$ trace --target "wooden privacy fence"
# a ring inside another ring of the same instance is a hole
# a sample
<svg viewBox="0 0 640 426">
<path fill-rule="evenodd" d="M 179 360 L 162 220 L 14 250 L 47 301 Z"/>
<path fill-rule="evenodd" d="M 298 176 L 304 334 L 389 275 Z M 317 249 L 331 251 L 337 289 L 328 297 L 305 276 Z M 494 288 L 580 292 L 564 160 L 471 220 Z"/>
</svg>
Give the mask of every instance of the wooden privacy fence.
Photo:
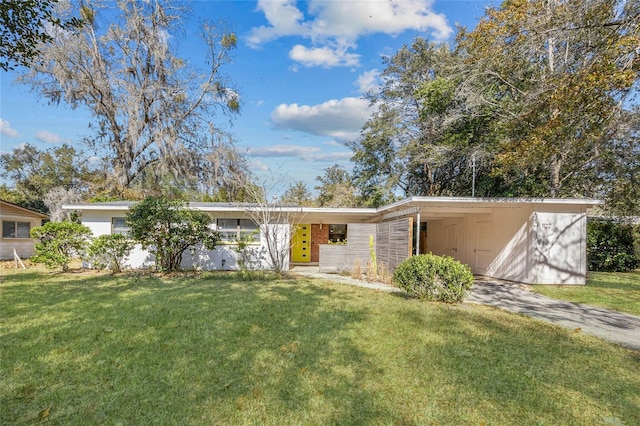
<svg viewBox="0 0 640 426">
<path fill-rule="evenodd" d="M 347 245 L 319 245 L 319 268 L 320 272 L 333 272 L 350 271 L 358 260 L 364 269 L 371 258 L 370 244 L 372 239 L 375 248 L 376 240 L 376 224 L 356 223 L 347 224 Z"/>
<path fill-rule="evenodd" d="M 413 236 L 413 218 L 410 217 L 377 224 L 376 247 L 377 264 L 384 263 L 387 270 L 394 270 L 402 261 L 411 256 Z"/>
<path fill-rule="evenodd" d="M 347 245 L 319 245 L 319 272 L 332 272 L 351 271 L 357 261 L 363 269 L 372 260 L 371 251 L 371 243 L 375 249 L 377 265 L 384 263 L 386 270 L 394 270 L 402 261 L 410 256 L 412 251 L 413 231 L 413 218 L 409 217 L 376 224 L 348 224 Z"/>
</svg>

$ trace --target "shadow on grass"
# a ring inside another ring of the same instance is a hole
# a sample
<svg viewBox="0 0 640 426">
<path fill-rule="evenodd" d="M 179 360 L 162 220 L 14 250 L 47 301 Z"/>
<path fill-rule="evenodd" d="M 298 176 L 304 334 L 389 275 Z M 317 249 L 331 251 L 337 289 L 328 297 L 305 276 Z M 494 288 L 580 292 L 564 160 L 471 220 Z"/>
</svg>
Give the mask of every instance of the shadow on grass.
<svg viewBox="0 0 640 426">
<path fill-rule="evenodd" d="M 612 347 L 605 343 L 579 333 L 520 317 L 489 307 L 460 305 L 446 309 L 435 308 L 428 318 L 414 310 L 403 313 L 406 321 L 429 330 L 428 334 L 439 338 L 424 338 L 425 345 L 421 345 L 419 335 L 415 340 L 423 349 L 411 358 L 420 360 L 415 369 L 426 371 L 436 365 L 441 377 L 439 387 L 455 394 L 460 403 L 455 411 L 437 420 L 443 424 L 472 424 L 467 420 L 479 418 L 486 424 L 542 424 L 550 421 L 554 424 L 640 424 L 640 353 L 616 348 L 619 357 L 612 356 Z M 431 404 L 438 405 L 450 403 L 446 398 L 436 396 Z"/>
<path fill-rule="evenodd" d="M 310 280 L 238 281 L 233 275 L 218 274 L 162 276 L 146 275 L 24 275 L 1 283 L 0 310 L 2 314 L 0 412 L 3 424 L 38 424 L 38 412 L 51 406 L 50 424 L 522 424 L 596 424 L 611 421 L 626 424 L 640 424 L 640 376 L 638 355 L 583 335 L 486 307 L 425 303 L 368 290 Z"/>
<path fill-rule="evenodd" d="M 587 287 L 628 291 L 633 290 L 640 292 L 640 271 L 635 271 L 631 272 L 620 273 L 608 272 L 590 272 L 588 276 Z"/>
<path fill-rule="evenodd" d="M 215 275 L 196 277 L 161 277 L 145 275 L 103 275 L 84 277 L 78 274 L 52 275 L 26 273 L 7 277 L 2 284 L 2 321 L 6 325 L 2 333 L 2 371 L 7 373 L 2 389 L 3 401 L 0 416 L 5 424 L 37 422 L 39 410 L 51 406 L 50 420 L 67 424 L 195 424 L 224 421 L 239 423 L 268 419 L 275 413 L 296 423 L 317 423 L 327 419 L 334 423 L 372 422 L 385 415 L 384 410 L 372 404 L 374 397 L 359 384 L 374 366 L 354 361 L 362 358 L 361 350 L 340 332 L 346 327 L 365 320 L 365 312 L 346 307 L 348 297 L 329 289 L 293 280 L 262 282 L 241 282 L 231 276 Z"/>
</svg>

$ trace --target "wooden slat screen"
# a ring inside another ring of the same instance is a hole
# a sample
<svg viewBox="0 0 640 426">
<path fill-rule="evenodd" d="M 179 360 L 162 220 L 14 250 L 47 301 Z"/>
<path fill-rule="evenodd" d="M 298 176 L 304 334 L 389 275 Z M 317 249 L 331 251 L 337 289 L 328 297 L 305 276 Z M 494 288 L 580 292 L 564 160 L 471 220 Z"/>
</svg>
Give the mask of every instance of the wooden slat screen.
<svg viewBox="0 0 640 426">
<path fill-rule="evenodd" d="M 373 236 L 373 243 L 375 248 L 376 240 L 376 224 L 355 223 L 353 224 L 347 224 L 347 245 L 319 245 L 320 252 L 319 265 L 320 272 L 332 272 L 351 271 L 358 259 L 363 270 L 371 259 L 370 246 L 370 240 Z"/>
<path fill-rule="evenodd" d="M 413 218 L 409 217 L 381 223 L 377 225 L 377 248 L 376 252 L 378 264 L 383 263 L 388 270 L 394 270 L 404 259 L 408 258 L 411 254 L 413 231 Z"/>
</svg>

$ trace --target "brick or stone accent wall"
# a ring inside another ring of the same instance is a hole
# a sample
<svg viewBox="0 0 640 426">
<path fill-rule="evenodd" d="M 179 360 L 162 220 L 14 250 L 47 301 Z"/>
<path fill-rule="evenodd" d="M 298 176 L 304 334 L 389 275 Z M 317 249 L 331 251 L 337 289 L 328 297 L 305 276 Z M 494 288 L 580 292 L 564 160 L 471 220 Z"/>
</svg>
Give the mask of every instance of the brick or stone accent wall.
<svg viewBox="0 0 640 426">
<path fill-rule="evenodd" d="M 319 244 L 327 244 L 329 237 L 329 224 L 318 225 L 320 224 L 311 224 L 311 262 L 319 262 Z"/>
</svg>

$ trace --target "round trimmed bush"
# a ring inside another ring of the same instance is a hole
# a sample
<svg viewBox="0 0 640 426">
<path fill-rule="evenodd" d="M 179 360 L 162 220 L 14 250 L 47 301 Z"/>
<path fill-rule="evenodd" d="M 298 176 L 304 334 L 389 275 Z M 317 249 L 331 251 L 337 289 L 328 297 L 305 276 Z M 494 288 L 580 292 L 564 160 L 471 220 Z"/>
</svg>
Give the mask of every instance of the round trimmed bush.
<svg viewBox="0 0 640 426">
<path fill-rule="evenodd" d="M 474 283 L 474 278 L 469 267 L 450 257 L 430 254 L 425 254 L 410 257 L 404 261 L 395 269 L 393 279 L 396 284 L 410 294 L 423 300 L 438 301 L 449 303 L 459 303 L 464 299 Z"/>
</svg>

